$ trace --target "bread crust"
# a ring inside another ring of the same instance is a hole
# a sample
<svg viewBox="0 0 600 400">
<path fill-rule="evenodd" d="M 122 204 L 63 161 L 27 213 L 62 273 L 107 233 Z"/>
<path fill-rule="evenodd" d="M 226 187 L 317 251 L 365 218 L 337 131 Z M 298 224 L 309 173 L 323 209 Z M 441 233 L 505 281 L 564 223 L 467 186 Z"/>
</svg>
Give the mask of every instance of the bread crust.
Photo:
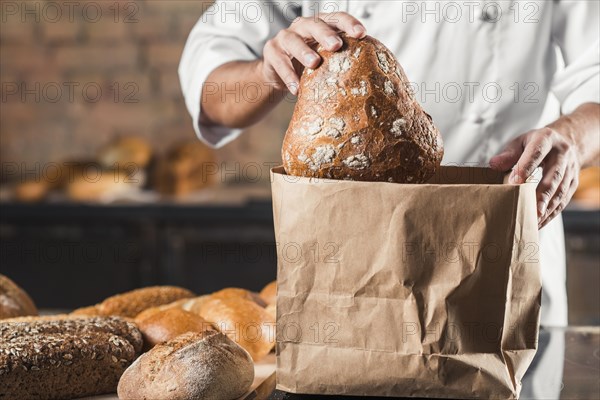
<svg viewBox="0 0 600 400">
<path fill-rule="evenodd" d="M 57 399 L 66 399 L 115 392 L 120 376 L 140 353 L 142 346 L 141 334 L 134 325 L 119 318 L 101 318 L 70 318 L 62 320 L 33 320 L 26 322 L 3 322 L 0 326 L 0 398 Z"/>
<path fill-rule="evenodd" d="M 433 175 L 440 164 L 443 154 L 442 139 L 430 116 L 424 111 L 411 93 L 410 82 L 392 53 L 380 42 L 369 36 L 359 40 L 342 35 L 344 44 L 341 50 L 332 53 L 321 48 L 317 49 L 324 62 L 315 69 L 305 69 L 301 78 L 297 103 L 283 143 L 282 158 L 286 174 L 298 176 L 367 181 L 384 181 L 402 183 L 424 183 Z"/>
<path fill-rule="evenodd" d="M 254 292 L 241 288 L 230 287 L 222 289 L 211 294 L 211 298 L 219 298 L 223 299 L 234 298 L 241 298 L 252 301 L 262 307 L 266 307 L 267 303 L 258 293 Z"/>
<path fill-rule="evenodd" d="M 243 395 L 250 387 L 254 378 L 254 367 L 249 354 L 221 333 L 214 331 L 201 333 L 187 333 L 178 337 L 173 340 L 156 346 L 133 363 L 122 376 L 118 386 L 118 395 L 120 399 L 151 399 L 174 400 L 192 399 L 213 400 L 235 399 Z"/>
<path fill-rule="evenodd" d="M 37 315 L 38 313 L 37 309 L 33 301 L 26 292 L 6 276 L 0 274 L 0 320 L 8 318 Z"/>
<path fill-rule="evenodd" d="M 266 305 L 271 305 L 275 303 L 276 301 L 277 286 L 277 282 L 276 281 L 272 281 L 263 288 L 259 294 L 262 299 L 268 304 Z"/>
<path fill-rule="evenodd" d="M 94 306 L 85 307 L 76 310 L 71 314 L 81 315 L 120 316 L 124 317 L 134 318 L 143 311 L 149 308 L 168 304 L 181 299 L 194 297 L 194 293 L 186 289 L 173 286 L 154 286 L 139 289 L 109 297 L 102 302 Z"/>
<path fill-rule="evenodd" d="M 204 303 L 200 311 L 200 315 L 207 321 L 211 323 L 219 330 L 250 353 L 254 361 L 258 361 L 268 354 L 274 346 L 275 342 L 275 319 L 271 313 L 252 301 L 238 297 L 233 297 L 229 298 L 214 298 Z"/>
<path fill-rule="evenodd" d="M 169 341 L 184 333 L 191 332 L 201 333 L 207 330 L 215 330 L 214 327 L 200 316 L 179 308 L 171 308 L 151 314 L 144 318 L 136 318 L 136 322 L 143 336 L 144 342 L 144 349 L 148 350 L 160 343 Z"/>
</svg>

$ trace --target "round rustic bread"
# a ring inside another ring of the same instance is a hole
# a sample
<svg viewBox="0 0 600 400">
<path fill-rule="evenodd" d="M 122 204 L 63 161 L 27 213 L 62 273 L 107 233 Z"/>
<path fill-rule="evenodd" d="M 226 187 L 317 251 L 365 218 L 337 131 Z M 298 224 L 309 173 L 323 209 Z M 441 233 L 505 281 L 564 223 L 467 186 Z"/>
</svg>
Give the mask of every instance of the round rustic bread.
<svg viewBox="0 0 600 400">
<path fill-rule="evenodd" d="M 298 176 L 367 181 L 384 181 L 402 183 L 424 183 L 433 175 L 440 164 L 443 154 L 442 139 L 431 118 L 420 106 L 411 92 L 409 81 L 393 54 L 380 42 L 369 36 L 359 40 L 342 35 L 344 45 L 338 52 L 330 52 L 321 48 L 316 49 L 324 61 L 315 69 L 305 69 L 301 78 L 297 103 L 283 143 L 282 156 L 284 167 L 287 174 Z"/>
<path fill-rule="evenodd" d="M 118 385 L 118 395 L 120 399 L 150 399 L 173 400 L 178 399 L 227 400 L 241 397 L 250 387 L 254 378 L 254 366 L 249 354 L 223 334 L 215 331 L 209 331 L 202 333 L 186 333 L 168 342 L 160 344 L 137 359 L 123 374 Z"/>
<path fill-rule="evenodd" d="M 37 308 L 32 300 L 25 291 L 4 275 L 0 274 L 0 319 L 34 315 L 38 314 Z"/>
</svg>

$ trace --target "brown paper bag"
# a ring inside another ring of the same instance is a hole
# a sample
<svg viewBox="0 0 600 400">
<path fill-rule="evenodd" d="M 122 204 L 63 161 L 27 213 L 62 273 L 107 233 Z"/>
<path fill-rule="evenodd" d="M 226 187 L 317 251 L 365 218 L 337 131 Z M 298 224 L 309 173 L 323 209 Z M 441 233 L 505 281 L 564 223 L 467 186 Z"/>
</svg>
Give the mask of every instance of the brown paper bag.
<svg viewBox="0 0 600 400">
<path fill-rule="evenodd" d="M 517 398 L 521 387 L 521 380 L 535 353 L 537 342 L 541 296 L 541 281 L 538 260 L 538 237 L 534 184 L 505 185 L 501 174 L 482 168 L 443 167 L 427 185 L 321 180 L 286 176 L 280 167 L 272 171 L 273 206 L 278 255 L 277 344 L 277 389 L 295 393 L 454 398 Z"/>
</svg>

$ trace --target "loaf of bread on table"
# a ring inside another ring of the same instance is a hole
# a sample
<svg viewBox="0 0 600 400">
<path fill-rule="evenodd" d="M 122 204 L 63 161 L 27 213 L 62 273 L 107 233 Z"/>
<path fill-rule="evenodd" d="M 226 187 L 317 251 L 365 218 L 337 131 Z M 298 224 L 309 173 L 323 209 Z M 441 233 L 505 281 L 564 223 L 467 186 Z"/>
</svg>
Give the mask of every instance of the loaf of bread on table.
<svg viewBox="0 0 600 400">
<path fill-rule="evenodd" d="M 324 61 L 315 69 L 305 69 L 301 77 L 298 98 L 292 118 L 283 143 L 282 156 L 286 174 L 309 177 L 369 181 L 381 181 L 403 183 L 425 183 L 439 167 L 443 154 L 441 137 L 431 118 L 421 107 L 411 92 L 409 80 L 392 53 L 380 42 L 369 36 L 359 40 L 342 35 L 344 45 L 338 52 L 316 49 Z"/>
<path fill-rule="evenodd" d="M 124 317 L 134 318 L 143 311 L 149 308 L 171 303 L 177 300 L 195 297 L 194 293 L 186 289 L 173 286 L 155 286 L 138 289 L 128 292 L 110 297 L 95 306 L 86 307 L 75 310 L 72 314 L 79 315 L 121 316 Z"/>
<path fill-rule="evenodd" d="M 237 399 L 249 390 L 254 378 L 254 366 L 248 353 L 224 335 L 215 331 L 208 331 L 203 333 L 188 333 L 180 336 L 171 341 L 156 346 L 136 360 L 124 373 L 118 385 L 118 395 L 121 400 L 148 399 L 175 400 L 186 399 L 218 400 Z"/>
<path fill-rule="evenodd" d="M 191 312 L 195 314 L 199 315 L 199 310 L 204 302 L 210 299 L 210 295 L 203 295 L 197 297 L 181 299 L 174 302 L 146 309 L 136 316 L 135 320 L 141 320 L 147 318 L 152 315 L 166 310 L 173 309 L 179 309 Z"/>
<path fill-rule="evenodd" d="M 245 289 L 239 288 L 230 287 L 215 292 L 211 294 L 211 298 L 219 298 L 223 299 L 236 298 L 241 298 L 252 301 L 261 306 L 261 307 L 265 307 L 267 304 L 263 298 L 257 293 Z"/>
<path fill-rule="evenodd" d="M 147 309 L 140 313 L 135 319 L 138 320 L 146 318 L 152 314 L 169 309 L 176 308 L 191 312 L 200 316 L 200 311 L 206 301 L 216 298 L 222 298 L 224 299 L 237 297 L 246 299 L 254 302 L 263 307 L 267 305 L 264 299 L 257 293 L 241 288 L 226 288 L 207 295 L 204 295 L 192 298 L 187 298 L 170 303 Z"/>
<path fill-rule="evenodd" d="M 206 321 L 211 323 L 219 330 L 224 333 L 250 353 L 254 361 L 258 361 L 268 354 L 274 346 L 275 342 L 275 319 L 272 314 L 254 302 L 240 297 L 232 297 L 230 298 L 213 298 L 205 302 L 200 310 L 200 314 Z"/>
<path fill-rule="evenodd" d="M 179 308 L 170 308 L 152 314 L 148 314 L 145 317 L 141 314 L 135 321 L 143 336 L 144 342 L 144 349 L 148 350 L 160 343 L 171 340 L 180 335 L 189 332 L 201 333 L 207 330 L 215 330 L 213 326 L 198 315 Z"/>
<path fill-rule="evenodd" d="M 38 313 L 36 306 L 32 300 L 26 292 L 6 276 L 0 274 L 0 320 L 2 319 L 23 316 L 37 315 Z"/>
<path fill-rule="evenodd" d="M 259 294 L 261 298 L 265 301 L 267 305 L 271 305 L 275 303 L 276 301 L 277 285 L 276 281 L 273 281 L 268 284 L 261 290 Z"/>
<path fill-rule="evenodd" d="M 141 352 L 142 344 L 141 334 L 135 325 L 119 318 L 104 317 L 74 318 L 50 321 L 38 320 L 26 322 L 0 322 L 0 399 L 68 399 L 110 393 L 116 390 L 119 378 L 125 370 Z"/>
</svg>

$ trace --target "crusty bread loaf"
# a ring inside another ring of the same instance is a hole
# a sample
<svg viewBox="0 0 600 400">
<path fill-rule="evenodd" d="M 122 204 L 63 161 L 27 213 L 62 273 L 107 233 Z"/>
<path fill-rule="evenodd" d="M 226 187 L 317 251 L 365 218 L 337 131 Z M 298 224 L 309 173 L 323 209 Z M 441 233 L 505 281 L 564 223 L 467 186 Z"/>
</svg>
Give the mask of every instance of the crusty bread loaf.
<svg viewBox="0 0 600 400">
<path fill-rule="evenodd" d="M 136 318 L 135 322 L 142 333 L 144 341 L 144 349 L 148 350 L 159 343 L 169 341 L 182 334 L 189 332 L 195 332 L 200 333 L 207 330 L 215 330 L 214 327 L 200 316 L 179 308 L 171 308 L 140 318 Z"/>
<path fill-rule="evenodd" d="M 153 307 L 146 309 L 140 313 L 134 318 L 137 320 L 142 320 L 160 312 L 171 309 L 176 309 L 174 308 L 190 311 L 185 307 L 189 302 L 193 302 L 195 298 L 187 299 L 189 298 L 185 298 L 170 303 L 158 306 Z"/>
<path fill-rule="evenodd" d="M 323 60 L 322 64 L 315 69 L 305 69 L 301 78 L 297 104 L 283 143 L 282 156 L 286 173 L 298 176 L 371 181 L 385 181 L 403 183 L 417 183 L 426 182 L 440 165 L 443 153 L 441 136 L 433 124 L 430 116 L 424 112 L 410 91 L 410 84 L 403 70 L 393 55 L 383 44 L 369 36 L 359 40 L 342 35 L 344 44 L 341 50 L 334 52 L 317 49 Z"/>
<path fill-rule="evenodd" d="M 36 306 L 27 293 L 6 276 L 0 274 L 0 319 L 10 318 L 22 316 L 37 315 L 38 312 Z"/>
<path fill-rule="evenodd" d="M 260 293 L 260 297 L 265 301 L 267 305 L 271 305 L 275 303 L 276 301 L 277 285 L 276 281 L 272 281 L 263 288 Z"/>
<path fill-rule="evenodd" d="M 87 315 L 118 316 L 134 318 L 143 311 L 149 308 L 171 303 L 177 300 L 181 299 L 194 297 L 194 293 L 186 289 L 173 286 L 156 286 L 138 289 L 128 292 L 110 297 L 95 306 L 86 307 L 75 310 L 72 314 L 81 315 Z"/>
<path fill-rule="evenodd" d="M 207 321 L 211 323 L 219 330 L 224 333 L 250 353 L 254 361 L 258 361 L 268 354 L 275 344 L 275 320 L 272 315 L 262 307 L 250 300 L 239 297 L 232 297 L 230 298 L 214 298 L 204 303 L 200 311 L 200 315 Z"/>
<path fill-rule="evenodd" d="M 134 325 L 119 318 L 95 317 L 97 318 L 72 318 L 63 320 L 20 322 L 4 322 L 0 324 L 0 399 L 68 399 L 114 392 L 121 375 L 141 351 L 142 343 L 141 334 Z"/>
<path fill-rule="evenodd" d="M 230 298 L 241 298 L 249 300 L 254 302 L 264 308 L 267 304 L 265 300 L 257 293 L 245 289 L 239 288 L 235 288 L 226 288 L 215 292 L 211 294 L 211 298 L 229 299 Z"/>
<path fill-rule="evenodd" d="M 146 399 L 177 400 L 184 399 L 219 400 L 236 399 L 244 394 L 251 386 L 254 376 L 254 367 L 249 354 L 222 334 L 213 331 L 201 333 L 188 333 L 180 336 L 173 340 L 156 346 L 133 363 L 122 376 L 118 386 L 118 395 L 121 400 Z"/>
</svg>

